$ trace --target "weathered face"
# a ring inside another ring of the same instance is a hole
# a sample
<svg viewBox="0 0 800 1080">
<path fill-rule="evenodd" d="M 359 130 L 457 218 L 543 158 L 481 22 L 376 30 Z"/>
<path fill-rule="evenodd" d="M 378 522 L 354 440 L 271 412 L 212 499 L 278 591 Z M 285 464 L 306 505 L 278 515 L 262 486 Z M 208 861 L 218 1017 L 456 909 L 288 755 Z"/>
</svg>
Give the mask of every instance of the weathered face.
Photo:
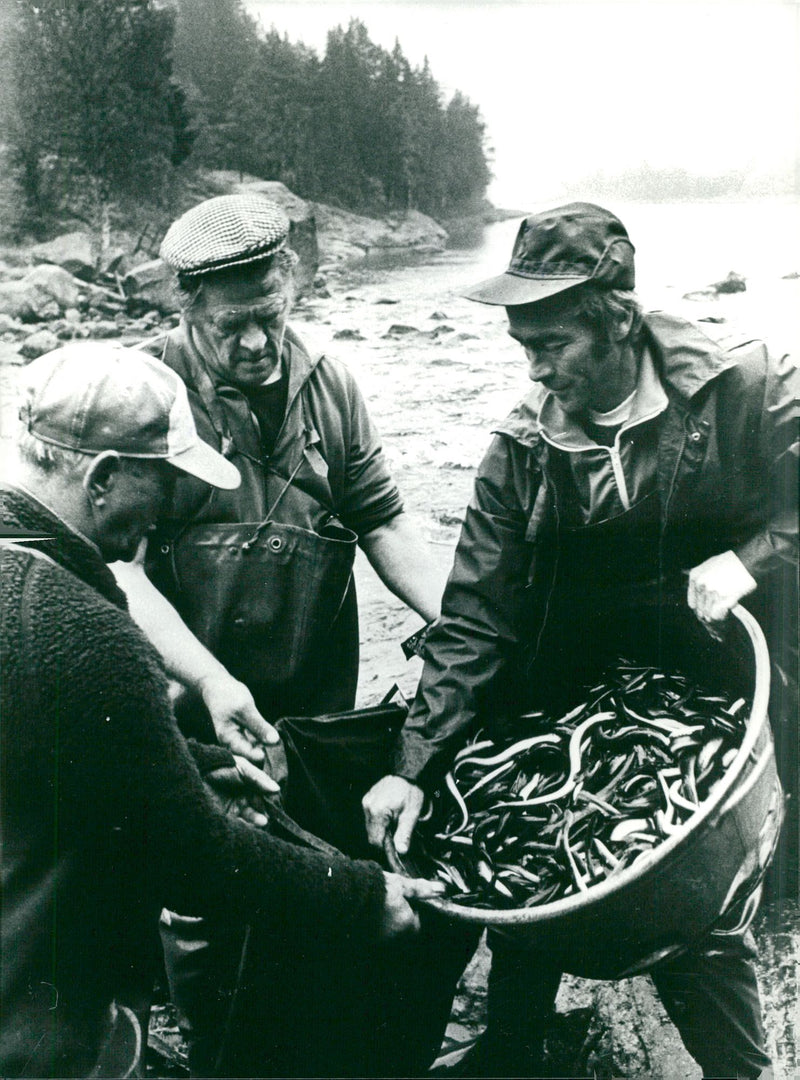
<svg viewBox="0 0 800 1080">
<path fill-rule="evenodd" d="M 199 343 L 209 367 L 231 385 L 245 389 L 263 384 L 277 368 L 280 362 L 286 324 L 290 308 L 291 287 L 289 282 L 276 271 L 265 278 L 246 276 L 218 280 L 210 279 L 203 283 L 199 294 L 186 316 L 199 338 Z"/>
<path fill-rule="evenodd" d="M 142 462 L 122 459 L 110 482 L 106 481 L 101 499 L 96 501 L 93 512 L 94 522 L 93 537 L 106 562 L 131 561 L 135 556 L 140 543 L 158 519 L 172 492 L 176 471 L 164 461 Z"/>
<path fill-rule="evenodd" d="M 595 333 L 576 317 L 558 315 L 541 317 L 531 313 L 530 307 L 524 313 L 512 306 L 507 309 L 510 336 L 522 345 L 528 359 L 530 380 L 540 383 L 557 398 L 566 413 L 583 414 L 588 409 L 607 411 L 619 404 L 631 391 L 629 366 L 618 349 L 599 346 Z"/>
</svg>

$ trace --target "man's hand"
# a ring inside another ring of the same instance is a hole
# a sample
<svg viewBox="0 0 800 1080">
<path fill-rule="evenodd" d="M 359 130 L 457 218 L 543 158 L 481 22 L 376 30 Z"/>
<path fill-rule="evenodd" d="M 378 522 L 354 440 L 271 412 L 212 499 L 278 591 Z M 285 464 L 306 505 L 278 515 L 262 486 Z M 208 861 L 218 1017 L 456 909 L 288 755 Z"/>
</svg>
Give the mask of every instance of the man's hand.
<svg viewBox="0 0 800 1080">
<path fill-rule="evenodd" d="M 687 599 L 688 605 L 713 636 L 718 637 L 718 631 L 715 625 L 724 621 L 732 609 L 742 598 L 755 590 L 758 585 L 736 555 L 730 550 L 710 558 L 690 571 Z"/>
<path fill-rule="evenodd" d="M 364 797 L 362 801 L 368 838 L 371 844 L 382 848 L 387 834 L 395 823 L 394 842 L 398 855 L 407 854 L 413 832 L 423 807 L 424 794 L 421 788 L 398 776 L 388 775 L 379 780 Z"/>
<path fill-rule="evenodd" d="M 206 677 L 199 683 L 199 689 L 212 720 L 218 740 L 233 752 L 256 764 L 264 761 L 264 750 L 261 744 L 274 745 L 280 740 L 276 729 L 264 720 L 255 705 L 252 695 L 247 686 L 225 673 Z"/>
<path fill-rule="evenodd" d="M 384 872 L 386 892 L 381 930 L 381 938 L 390 939 L 406 933 L 419 931 L 419 918 L 409 902 L 414 899 L 431 899 L 442 895 L 445 890 L 444 883 L 421 879 L 411 879 L 392 873 Z"/>
<path fill-rule="evenodd" d="M 260 769 L 245 758 L 234 754 L 234 765 L 217 769 L 206 775 L 205 780 L 223 801 L 227 813 L 231 814 L 250 824 L 260 827 L 267 825 L 268 817 L 263 811 L 263 797 L 275 794 L 279 789 L 278 784 Z"/>
</svg>

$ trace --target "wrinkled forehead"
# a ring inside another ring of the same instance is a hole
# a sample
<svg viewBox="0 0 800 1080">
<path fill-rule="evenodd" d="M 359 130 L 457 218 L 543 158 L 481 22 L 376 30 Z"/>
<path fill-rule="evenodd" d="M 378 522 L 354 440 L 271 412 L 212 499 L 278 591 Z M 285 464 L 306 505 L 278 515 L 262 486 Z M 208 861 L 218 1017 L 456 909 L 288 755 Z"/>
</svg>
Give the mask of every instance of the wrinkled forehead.
<svg viewBox="0 0 800 1080">
<path fill-rule="evenodd" d="M 291 294 L 290 283 L 286 274 L 274 266 L 257 274 L 225 275 L 210 275 L 200 283 L 199 296 L 207 309 L 222 307 L 250 306 L 267 302 L 287 302 Z"/>
</svg>

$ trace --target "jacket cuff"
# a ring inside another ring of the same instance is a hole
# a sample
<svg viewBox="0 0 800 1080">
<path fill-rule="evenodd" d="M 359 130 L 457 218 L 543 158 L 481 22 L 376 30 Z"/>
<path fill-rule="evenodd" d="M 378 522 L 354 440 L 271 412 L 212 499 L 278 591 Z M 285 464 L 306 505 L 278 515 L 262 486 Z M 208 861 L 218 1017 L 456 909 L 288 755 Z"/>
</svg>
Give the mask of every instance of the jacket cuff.
<svg viewBox="0 0 800 1080">
<path fill-rule="evenodd" d="M 342 523 L 353 530 L 361 538 L 376 529 L 385 524 L 403 511 L 404 505 L 399 491 L 395 489 L 378 502 L 358 512 L 342 516 Z"/>
<path fill-rule="evenodd" d="M 422 788 L 434 786 L 446 771 L 442 753 L 439 747 L 412 731 L 401 734 L 399 744 L 394 752 L 392 773 Z"/>
</svg>

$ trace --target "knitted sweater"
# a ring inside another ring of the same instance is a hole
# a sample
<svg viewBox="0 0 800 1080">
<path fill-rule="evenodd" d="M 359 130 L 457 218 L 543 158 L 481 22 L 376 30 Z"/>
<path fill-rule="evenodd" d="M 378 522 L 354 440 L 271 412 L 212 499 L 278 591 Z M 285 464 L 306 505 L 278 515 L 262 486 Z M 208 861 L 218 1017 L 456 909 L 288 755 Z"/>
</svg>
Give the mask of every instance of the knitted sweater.
<svg viewBox="0 0 800 1080">
<path fill-rule="evenodd" d="M 154 927 L 162 905 L 202 915 L 264 920 L 287 948 L 302 938 L 305 948 L 315 935 L 367 945 L 377 939 L 386 886 L 377 864 L 328 857 L 288 844 L 222 813 L 174 721 L 161 662 L 126 612 L 125 598 L 96 550 L 34 500 L 15 490 L 3 491 L 5 527 L 28 529 L 56 539 L 36 542 L 47 559 L 14 545 L 2 550 L 0 686 L 2 773 L 2 938 L 0 1018 L 0 1076 L 84 1076 L 95 1063 L 124 973 L 122 957 L 131 956 L 145 926 Z M 198 750 L 201 768 L 215 768 L 228 752 L 211 747 Z"/>
</svg>

